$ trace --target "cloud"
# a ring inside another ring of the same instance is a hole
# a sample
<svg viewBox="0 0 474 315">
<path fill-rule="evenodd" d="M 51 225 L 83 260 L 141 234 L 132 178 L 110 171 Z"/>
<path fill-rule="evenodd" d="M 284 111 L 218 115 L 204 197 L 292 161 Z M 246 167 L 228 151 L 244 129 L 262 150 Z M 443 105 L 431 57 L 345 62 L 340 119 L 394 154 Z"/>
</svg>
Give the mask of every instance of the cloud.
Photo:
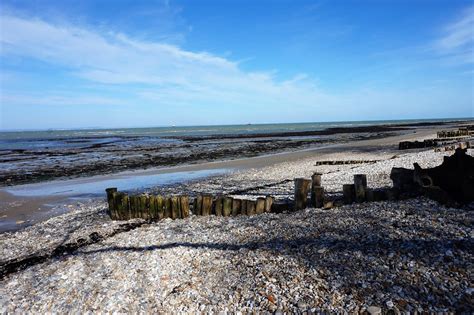
<svg viewBox="0 0 474 315">
<path fill-rule="evenodd" d="M 84 95 L 79 97 L 75 95 L 71 95 L 51 94 L 49 93 L 41 95 L 17 95 L 15 94 L 3 95 L 3 92 L 0 96 L 0 103 L 4 104 L 8 104 L 11 106 L 28 105 L 51 106 L 76 106 L 74 105 L 86 106 L 90 105 L 95 106 L 114 105 L 112 106 L 121 105 L 127 105 L 127 102 L 118 98 L 106 97 L 95 95 Z"/>
<path fill-rule="evenodd" d="M 450 58 L 453 61 L 460 64 L 467 64 L 474 63 L 474 6 L 470 6 L 463 11 L 456 20 L 447 25 L 443 29 L 443 33 L 442 37 L 435 41 L 434 46 L 435 50 L 440 54 Z"/>
<path fill-rule="evenodd" d="M 285 81 L 276 81 L 271 73 L 257 72 L 245 72 L 240 69 L 238 63 L 206 52 L 190 52 L 173 45 L 154 42 L 139 41 L 118 33 L 100 33 L 72 26 L 54 25 L 38 19 L 25 19 L 13 16 L 2 16 L 1 53 L 5 56 L 12 55 L 36 59 L 64 67 L 80 78 L 97 83 L 112 85 L 138 85 L 148 90 L 137 95 L 169 103 L 178 102 L 195 103 L 196 99 L 202 103 L 219 101 L 220 102 L 263 102 L 267 104 L 287 104 L 291 102 L 303 106 L 314 105 L 326 97 L 306 75 L 298 74 L 295 78 Z"/>
<path fill-rule="evenodd" d="M 79 85 L 59 93 L 53 90 L 46 90 L 41 93 L 18 89 L 9 89 L 2 85 L 0 100 L 4 109 L 8 106 L 10 115 L 15 113 L 13 108 L 22 105 L 67 105 L 78 108 L 82 105 L 120 105 L 131 113 L 125 120 L 132 122 L 135 115 L 146 113 L 135 123 L 165 124 L 178 118 L 185 124 L 305 121 L 326 121 L 407 117 L 427 117 L 426 108 L 440 117 L 445 109 L 445 100 L 451 99 L 451 95 L 467 95 L 461 91 L 436 91 L 436 95 L 422 92 L 416 87 L 386 90 L 379 89 L 363 90 L 354 85 L 351 90 L 334 93 L 321 89 L 316 80 L 302 72 L 284 80 L 277 80 L 275 72 L 244 71 L 238 62 L 207 52 L 193 52 L 174 45 L 156 41 L 139 40 L 123 33 L 92 30 L 85 27 L 47 22 L 44 20 L 5 14 L 0 16 L 0 57 L 7 61 L 9 57 L 39 60 L 73 77 L 74 81 L 94 88 L 81 90 Z M 452 39 L 439 47 L 466 47 L 465 40 Z M 473 100 L 462 98 L 458 113 L 466 112 L 466 105 Z M 411 104 L 424 104 L 419 106 L 411 106 Z"/>
</svg>

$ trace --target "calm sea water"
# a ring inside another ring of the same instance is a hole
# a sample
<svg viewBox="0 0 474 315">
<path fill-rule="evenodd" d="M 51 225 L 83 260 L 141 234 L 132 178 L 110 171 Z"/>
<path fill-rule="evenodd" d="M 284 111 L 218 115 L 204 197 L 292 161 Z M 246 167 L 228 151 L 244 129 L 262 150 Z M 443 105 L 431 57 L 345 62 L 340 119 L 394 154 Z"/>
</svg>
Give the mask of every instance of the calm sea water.
<svg viewBox="0 0 474 315">
<path fill-rule="evenodd" d="M 16 131 L 0 132 L 0 149 L 8 150 L 19 149 L 31 150 L 37 149 L 57 147 L 77 147 L 89 145 L 96 143 L 112 142 L 122 140 L 125 138 L 135 138 L 141 141 L 151 141 L 155 142 L 172 141 L 176 141 L 168 137 L 179 136 L 204 136 L 220 134 L 240 134 L 267 133 L 291 131 L 304 131 L 321 130 L 334 127 L 348 127 L 387 124 L 396 124 L 426 122 L 438 122 L 460 120 L 465 119 L 426 119 L 424 120 L 403 120 L 330 122 L 307 123 L 270 124 L 240 125 L 167 127 L 137 128 L 95 129 L 59 130 L 25 131 Z"/>
</svg>

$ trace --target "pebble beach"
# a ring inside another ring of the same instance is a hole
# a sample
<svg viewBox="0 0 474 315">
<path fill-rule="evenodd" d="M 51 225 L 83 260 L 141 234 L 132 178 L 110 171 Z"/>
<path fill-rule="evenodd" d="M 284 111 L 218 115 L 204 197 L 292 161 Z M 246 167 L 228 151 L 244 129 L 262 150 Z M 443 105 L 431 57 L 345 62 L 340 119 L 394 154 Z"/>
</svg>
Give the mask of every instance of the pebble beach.
<svg viewBox="0 0 474 315">
<path fill-rule="evenodd" d="M 45 260 L 4 276 L 0 286 L 0 312 L 194 312 L 271 312 L 284 313 L 307 312 L 368 312 L 372 314 L 383 312 L 441 312 L 472 313 L 474 304 L 473 269 L 473 229 L 474 217 L 471 207 L 448 208 L 423 197 L 413 199 L 345 205 L 326 210 L 310 208 L 301 211 L 232 217 L 194 216 L 180 220 L 167 219 L 153 223 L 134 221 L 135 227 L 125 230 L 123 221 L 111 221 L 106 212 L 106 202 L 100 200 L 75 205 L 72 211 L 13 233 L 3 233 L 0 243 L 1 266 L 34 255 L 49 256 Z M 249 169 L 179 185 L 151 190 L 166 193 L 186 192 L 229 193 L 242 189 L 249 198 L 272 194 L 278 199 L 292 198 L 294 177 L 308 177 L 315 171 L 322 172 L 322 184 L 330 197 L 341 193 L 342 184 L 351 182 L 354 174 L 366 174 L 370 188 L 391 186 L 389 175 L 392 167 L 412 168 L 415 161 L 423 167 L 431 167 L 441 164 L 444 156 L 451 153 L 428 150 L 400 154 L 382 150 L 374 152 L 335 153 L 323 156 L 315 156 L 256 169 Z M 378 160 L 370 164 L 316 166 L 317 160 Z M 79 242 L 87 244 L 68 254 L 54 255 L 56 247 Z"/>
</svg>

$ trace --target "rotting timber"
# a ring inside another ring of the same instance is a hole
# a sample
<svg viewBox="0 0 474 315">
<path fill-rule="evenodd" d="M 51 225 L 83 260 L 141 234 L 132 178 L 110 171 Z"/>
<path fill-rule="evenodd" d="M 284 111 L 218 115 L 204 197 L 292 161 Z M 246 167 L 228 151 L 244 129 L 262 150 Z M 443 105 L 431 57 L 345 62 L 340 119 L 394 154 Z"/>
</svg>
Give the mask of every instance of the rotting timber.
<svg viewBox="0 0 474 315">
<path fill-rule="evenodd" d="M 394 187 L 400 189 L 401 192 L 410 193 L 421 193 L 432 199 L 444 204 L 450 205 L 458 203 L 461 204 L 467 204 L 474 201 L 474 157 L 466 154 L 467 149 L 458 148 L 452 156 L 445 156 L 442 164 L 436 167 L 424 169 L 419 166 L 418 163 L 414 163 L 414 170 L 399 168 L 392 169 L 391 177 L 394 183 Z"/>
</svg>

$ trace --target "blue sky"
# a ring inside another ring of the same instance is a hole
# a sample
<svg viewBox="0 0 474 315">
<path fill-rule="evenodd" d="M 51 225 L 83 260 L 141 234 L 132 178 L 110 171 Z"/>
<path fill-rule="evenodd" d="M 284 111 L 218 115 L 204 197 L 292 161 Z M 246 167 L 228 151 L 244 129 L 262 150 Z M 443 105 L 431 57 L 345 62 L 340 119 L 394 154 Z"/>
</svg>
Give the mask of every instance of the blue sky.
<svg viewBox="0 0 474 315">
<path fill-rule="evenodd" d="M 471 1 L 388 1 L 249 1 L 19 1 L 3 0 L 0 5 L 0 129 L 27 129 L 190 125 L 429 118 L 474 117 L 474 6 Z"/>
</svg>

